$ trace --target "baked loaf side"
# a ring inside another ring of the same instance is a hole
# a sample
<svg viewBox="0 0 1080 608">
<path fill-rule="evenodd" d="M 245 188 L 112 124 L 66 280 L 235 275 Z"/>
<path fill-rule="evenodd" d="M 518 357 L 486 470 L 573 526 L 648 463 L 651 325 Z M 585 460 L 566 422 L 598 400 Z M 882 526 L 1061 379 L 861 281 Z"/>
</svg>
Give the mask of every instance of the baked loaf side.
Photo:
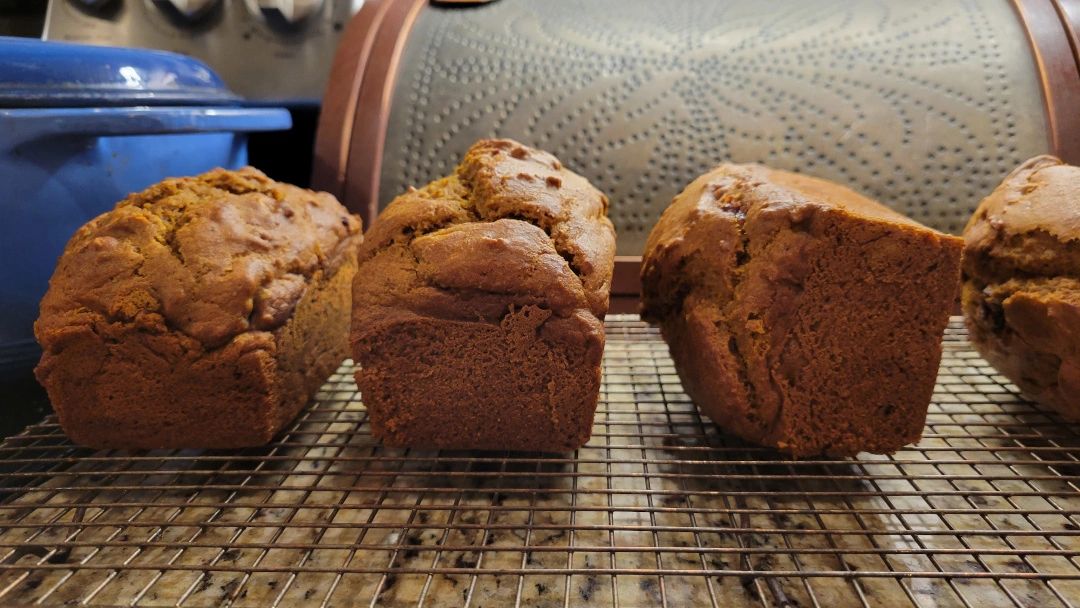
<svg viewBox="0 0 1080 608">
<path fill-rule="evenodd" d="M 565 169 L 554 156 L 510 140 L 484 140 L 474 144 L 452 175 L 395 198 L 372 225 L 359 255 L 360 265 L 353 293 L 352 350 L 359 367 L 356 376 L 375 436 L 391 446 L 559 451 L 576 448 L 588 440 L 598 396 L 604 336 L 602 320 L 607 310 L 615 247 L 614 229 L 606 216 L 608 200 L 583 178 Z"/>
<path fill-rule="evenodd" d="M 850 455 L 862 451 L 888 453 L 920 438 L 940 359 L 942 334 L 958 289 L 961 240 L 935 232 L 837 184 L 755 165 L 722 165 L 689 185 L 664 213 L 648 239 L 642 271 L 644 317 L 660 325 L 685 389 L 702 411 L 723 428 L 746 439 L 797 455 Z"/>
<path fill-rule="evenodd" d="M 1054 409 L 1072 420 L 1080 420 L 1080 299 L 1080 169 L 1050 156 L 1040 156 L 1029 160 L 1012 172 L 995 191 L 982 201 L 965 229 L 963 309 L 972 342 L 985 358 L 1030 397 Z"/>
<path fill-rule="evenodd" d="M 100 448 L 227 448 L 265 444 L 287 423 L 346 356 L 351 284 L 361 239 L 359 219 L 349 214 L 332 196 L 277 183 L 251 167 L 238 171 L 216 170 L 196 177 L 167 180 L 130 197 L 80 229 L 67 244 L 44 298 L 34 331 L 45 352 L 35 374 L 48 392 L 65 432 L 77 443 Z"/>
</svg>

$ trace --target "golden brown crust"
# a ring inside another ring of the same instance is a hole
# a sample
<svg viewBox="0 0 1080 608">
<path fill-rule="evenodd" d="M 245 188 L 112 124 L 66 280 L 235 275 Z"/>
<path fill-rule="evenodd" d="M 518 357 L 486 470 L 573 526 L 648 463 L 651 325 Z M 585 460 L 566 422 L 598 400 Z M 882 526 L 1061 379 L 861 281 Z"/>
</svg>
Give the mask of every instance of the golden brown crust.
<svg viewBox="0 0 1080 608">
<path fill-rule="evenodd" d="M 361 239 L 359 222 L 330 196 L 275 183 L 251 168 L 235 172 L 218 170 L 197 177 L 168 180 L 133 196 L 83 227 L 70 241 L 50 283 L 35 330 L 45 352 L 35 373 L 48 391 L 65 431 L 77 442 L 94 447 L 131 448 L 200 447 L 237 447 L 264 444 L 288 422 L 346 355 L 351 282 L 356 266 L 355 254 Z"/>
<path fill-rule="evenodd" d="M 208 348 L 215 348 L 247 330 L 272 330 L 284 323 L 303 293 L 308 278 L 320 270 L 330 275 L 355 249 L 360 231 L 359 219 L 351 215 L 330 195 L 275 182 L 251 167 L 235 171 L 216 170 L 196 177 L 168 179 L 128 198 L 78 230 L 65 248 L 42 304 L 37 333 L 45 348 L 52 330 L 77 322 L 81 315 L 97 313 L 113 321 L 133 322 L 138 315 L 159 315 L 163 323 L 196 339 Z"/>
<path fill-rule="evenodd" d="M 648 239 L 642 270 L 643 316 L 660 324 L 688 394 L 716 422 L 736 435 L 798 455 L 849 455 L 860 451 L 889 452 L 919 438 L 936 376 L 941 336 L 956 294 L 961 240 L 934 232 L 850 190 L 828 182 L 753 165 L 723 165 L 691 183 L 668 207 Z"/>
<path fill-rule="evenodd" d="M 391 445 L 495 449 L 562 450 L 575 448 L 588 438 L 598 392 L 603 340 L 602 320 L 607 310 L 615 247 L 614 229 L 606 216 L 607 199 L 581 177 L 563 168 L 554 156 L 510 140 L 482 140 L 473 146 L 452 175 L 401 195 L 385 209 L 371 227 L 360 253 L 361 266 L 354 285 L 353 354 L 361 368 L 356 378 L 372 417 L 373 433 Z M 408 380 L 415 373 L 423 380 Z"/>
<path fill-rule="evenodd" d="M 1077 275 L 1080 270 L 1080 189 L 1080 168 L 1067 165 L 1053 156 L 1044 155 L 1030 159 L 1018 167 L 988 196 L 979 205 L 965 229 L 965 274 L 987 282 L 1005 280 L 1018 274 L 1045 276 Z"/>
<path fill-rule="evenodd" d="M 1080 170 L 1048 155 L 1029 159 L 1006 177 L 998 188 L 981 202 L 965 229 L 963 308 L 971 339 L 983 356 L 1032 398 L 1075 420 L 1080 419 L 1080 404 L 1075 400 L 1080 391 L 1080 289 Z"/>
<path fill-rule="evenodd" d="M 481 282 L 470 284 L 481 273 L 469 273 L 452 289 L 468 289 L 505 299 L 543 292 L 552 272 L 560 274 L 561 291 L 581 293 L 593 315 L 602 320 L 607 310 L 614 255 L 614 229 L 606 215 L 608 200 L 583 178 L 565 169 L 552 155 L 506 139 L 480 141 L 470 149 L 454 174 L 397 197 L 370 227 L 359 257 L 362 263 L 405 246 L 415 255 L 422 255 L 418 248 L 435 248 L 434 242 L 446 239 L 454 240 L 455 261 L 464 268 L 487 268 L 496 257 L 493 250 L 500 242 L 521 257 L 520 263 L 543 266 L 546 272 L 524 274 L 517 272 L 494 271 L 483 276 L 502 277 L 498 288 Z M 379 287 L 358 282 L 356 297 L 361 300 L 369 296 L 383 302 L 392 293 L 408 302 L 415 282 L 396 280 Z M 564 317 L 581 304 L 568 302 L 569 306 L 557 306 L 553 312 Z M 521 241 L 513 245 L 507 238 L 515 232 Z M 438 288 L 438 281 L 421 280 L 421 284 Z M 499 230 L 498 238 L 486 233 Z M 565 263 L 550 258 L 560 256 Z M 499 227 L 482 226 L 497 223 Z"/>
</svg>

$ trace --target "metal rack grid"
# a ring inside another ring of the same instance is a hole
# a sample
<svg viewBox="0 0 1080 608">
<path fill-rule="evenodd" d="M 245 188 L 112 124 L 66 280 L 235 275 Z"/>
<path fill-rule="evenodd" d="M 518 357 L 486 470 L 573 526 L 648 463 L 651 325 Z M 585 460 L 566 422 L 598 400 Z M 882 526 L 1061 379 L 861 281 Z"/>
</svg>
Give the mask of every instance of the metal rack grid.
<svg viewBox="0 0 1080 608">
<path fill-rule="evenodd" d="M 958 318 L 952 321 L 923 441 L 892 456 L 794 461 L 720 435 L 687 401 L 658 332 L 630 316 L 609 317 L 602 395 L 591 442 L 573 455 L 440 452 L 386 449 L 373 441 L 346 364 L 279 441 L 265 448 L 231 452 L 165 451 L 134 453 L 83 450 L 70 445 L 51 418 L 0 444 L 0 604 L 182 605 L 587 606 L 1051 606 L 1080 604 L 1080 459 L 1080 429 L 1028 404 L 969 348 Z"/>
</svg>

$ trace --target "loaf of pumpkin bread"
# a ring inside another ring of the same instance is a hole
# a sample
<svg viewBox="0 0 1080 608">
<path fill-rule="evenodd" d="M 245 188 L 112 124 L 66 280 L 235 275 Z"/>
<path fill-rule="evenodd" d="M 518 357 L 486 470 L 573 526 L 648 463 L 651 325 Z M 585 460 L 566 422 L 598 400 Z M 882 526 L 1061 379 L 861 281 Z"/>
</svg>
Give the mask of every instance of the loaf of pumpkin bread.
<svg viewBox="0 0 1080 608">
<path fill-rule="evenodd" d="M 1080 421 L 1080 167 L 1070 166 L 1051 156 L 1040 156 L 1027 161 L 1011 173 L 995 191 L 982 201 L 965 229 L 963 309 L 972 342 L 984 357 L 1028 396 L 1075 421 Z"/>
<path fill-rule="evenodd" d="M 292 419 L 332 371 L 346 358 L 351 285 L 361 238 L 360 222 L 331 196 L 277 183 L 252 168 L 236 171 L 217 170 L 195 177 L 166 180 L 128 198 L 81 228 L 67 244 L 41 305 L 35 332 L 44 352 L 35 374 L 47 390 L 62 427 L 74 442 L 97 448 L 232 448 L 265 444 Z"/>
<path fill-rule="evenodd" d="M 359 368 L 355 375 L 374 435 L 390 446 L 467 449 L 565 451 L 581 446 L 590 436 L 599 390 L 604 336 L 603 319 L 607 310 L 615 247 L 615 232 L 606 215 L 608 200 L 582 177 L 566 170 L 554 156 L 510 140 L 483 140 L 473 145 L 453 174 L 395 198 L 372 224 L 362 248 L 353 294 L 352 351 Z"/>
<path fill-rule="evenodd" d="M 934 231 L 848 189 L 826 181 L 759 166 L 727 164 L 700 177 L 675 198 L 649 236 L 642 266 L 643 315 L 660 325 L 686 392 L 703 412 L 728 433 L 795 455 L 851 455 L 861 451 L 888 453 L 919 439 L 937 374 L 943 332 L 958 291 L 961 240 Z"/>
</svg>

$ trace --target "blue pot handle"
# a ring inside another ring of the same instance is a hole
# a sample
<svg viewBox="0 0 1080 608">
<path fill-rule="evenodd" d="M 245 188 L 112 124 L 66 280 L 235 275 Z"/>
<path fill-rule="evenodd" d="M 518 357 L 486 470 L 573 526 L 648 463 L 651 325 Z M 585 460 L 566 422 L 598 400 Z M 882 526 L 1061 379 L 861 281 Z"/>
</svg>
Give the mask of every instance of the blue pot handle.
<svg viewBox="0 0 1080 608">
<path fill-rule="evenodd" d="M 283 130 L 292 127 L 291 116 L 287 110 L 279 108 L 203 107 L 125 107 L 121 108 L 64 108 L 0 110 L 0 145 L 24 143 L 28 141 L 58 136 L 82 135 L 87 136 L 154 135 L 217 132 L 245 132 Z"/>
</svg>

